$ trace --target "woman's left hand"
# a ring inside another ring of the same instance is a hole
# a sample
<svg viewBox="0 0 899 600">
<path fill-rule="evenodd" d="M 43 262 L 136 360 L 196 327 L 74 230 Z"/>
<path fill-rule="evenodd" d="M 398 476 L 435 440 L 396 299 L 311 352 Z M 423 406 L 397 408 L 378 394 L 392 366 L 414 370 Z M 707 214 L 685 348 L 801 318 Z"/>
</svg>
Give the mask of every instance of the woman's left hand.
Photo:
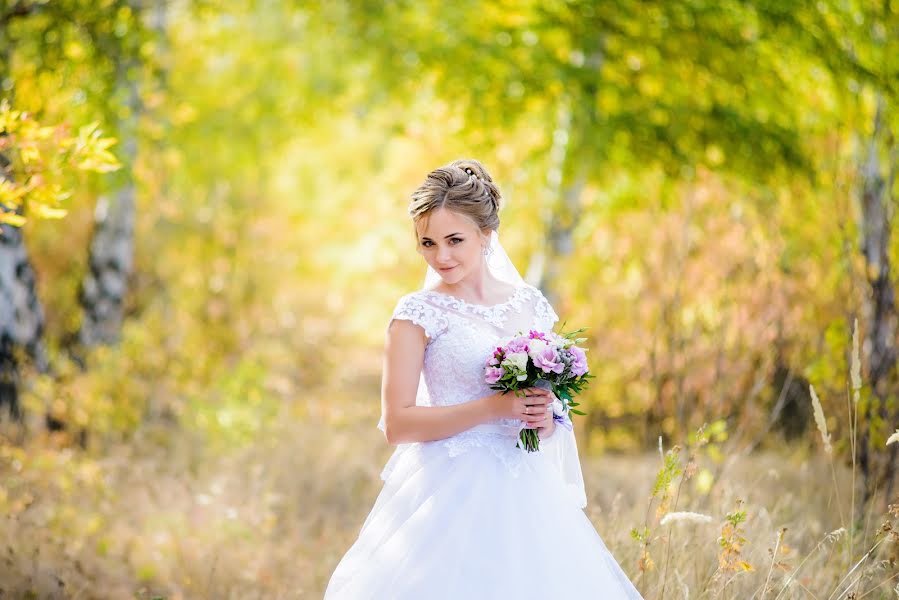
<svg viewBox="0 0 899 600">
<path fill-rule="evenodd" d="M 539 439 L 543 440 L 551 436 L 556 428 L 556 424 L 553 416 L 554 414 L 551 409 L 551 403 L 550 405 L 550 409 L 546 414 L 545 419 L 536 426 Z M 550 391 L 547 392 L 555 401 L 556 396 Z"/>
</svg>

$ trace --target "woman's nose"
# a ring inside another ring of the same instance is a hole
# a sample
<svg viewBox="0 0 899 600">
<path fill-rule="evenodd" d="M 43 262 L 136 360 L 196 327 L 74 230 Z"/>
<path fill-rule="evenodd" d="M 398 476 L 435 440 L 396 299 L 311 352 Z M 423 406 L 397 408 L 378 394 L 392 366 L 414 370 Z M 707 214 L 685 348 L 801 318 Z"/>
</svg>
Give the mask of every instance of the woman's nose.
<svg viewBox="0 0 899 600">
<path fill-rule="evenodd" d="M 438 249 L 437 260 L 440 262 L 446 262 L 450 258 L 450 254 L 448 246 L 443 246 Z"/>
</svg>

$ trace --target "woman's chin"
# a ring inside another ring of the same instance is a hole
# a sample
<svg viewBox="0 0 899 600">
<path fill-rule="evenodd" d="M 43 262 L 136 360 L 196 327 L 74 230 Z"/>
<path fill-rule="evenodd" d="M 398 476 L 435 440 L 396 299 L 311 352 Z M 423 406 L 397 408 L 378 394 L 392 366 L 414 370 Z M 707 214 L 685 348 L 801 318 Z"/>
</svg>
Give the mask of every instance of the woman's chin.
<svg viewBox="0 0 899 600">
<path fill-rule="evenodd" d="M 459 267 L 455 267 L 447 271 L 438 271 L 439 274 L 444 283 L 449 284 L 457 283 L 461 278 L 461 270 Z"/>
</svg>

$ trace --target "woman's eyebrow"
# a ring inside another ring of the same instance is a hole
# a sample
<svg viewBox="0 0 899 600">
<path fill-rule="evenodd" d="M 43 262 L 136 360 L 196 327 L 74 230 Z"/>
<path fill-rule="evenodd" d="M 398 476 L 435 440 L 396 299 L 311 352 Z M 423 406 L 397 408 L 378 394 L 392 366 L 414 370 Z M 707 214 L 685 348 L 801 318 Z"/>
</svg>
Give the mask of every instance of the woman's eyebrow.
<svg viewBox="0 0 899 600">
<path fill-rule="evenodd" d="M 445 239 L 456 236 L 461 236 L 462 234 L 458 232 L 454 233 L 452 233 L 445 236 L 444 235 L 444 239 Z M 422 240 L 425 240 L 434 241 L 429 238 L 423 235 Z"/>
</svg>

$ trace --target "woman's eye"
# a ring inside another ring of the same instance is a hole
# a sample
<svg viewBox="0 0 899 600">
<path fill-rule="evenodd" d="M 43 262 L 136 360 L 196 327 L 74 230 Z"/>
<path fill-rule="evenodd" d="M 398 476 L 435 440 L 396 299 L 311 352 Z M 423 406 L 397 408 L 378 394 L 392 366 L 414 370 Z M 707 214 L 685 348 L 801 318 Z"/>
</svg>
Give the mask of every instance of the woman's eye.
<svg viewBox="0 0 899 600">
<path fill-rule="evenodd" d="M 451 240 L 450 241 L 455 244 L 464 241 L 460 238 L 451 238 Z"/>
<path fill-rule="evenodd" d="M 427 240 L 422 242 L 422 246 L 427 247 L 429 247 L 434 243 L 429 240 Z"/>
</svg>

